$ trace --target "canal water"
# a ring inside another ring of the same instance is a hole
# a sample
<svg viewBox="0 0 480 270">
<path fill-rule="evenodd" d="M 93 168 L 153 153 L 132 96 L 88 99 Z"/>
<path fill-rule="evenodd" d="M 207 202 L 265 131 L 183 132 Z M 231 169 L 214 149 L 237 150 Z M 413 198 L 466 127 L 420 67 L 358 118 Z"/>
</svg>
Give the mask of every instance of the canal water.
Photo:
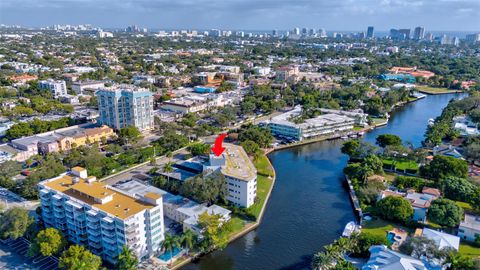
<svg viewBox="0 0 480 270">
<path fill-rule="evenodd" d="M 335 140 L 321 142 L 289 149 L 273 152 L 269 157 L 277 173 L 277 179 L 261 224 L 258 228 L 232 243 L 223 250 L 214 252 L 203 257 L 199 260 L 186 266 L 182 269 L 221 270 L 237 269 L 252 270 L 279 269 L 308 269 L 312 254 L 339 237 L 346 223 L 355 218 L 347 192 L 342 184 L 343 178 L 342 172 L 348 158 L 340 152 L 343 141 Z M 364 136 L 364 140 L 374 143 L 377 136 L 386 133 L 395 134 L 412 143 L 416 146 L 420 146 L 426 129 L 428 119 L 437 117 L 452 98 L 459 98 L 461 94 L 428 96 L 424 99 L 409 104 L 394 111 L 387 126 L 373 130 Z"/>
</svg>

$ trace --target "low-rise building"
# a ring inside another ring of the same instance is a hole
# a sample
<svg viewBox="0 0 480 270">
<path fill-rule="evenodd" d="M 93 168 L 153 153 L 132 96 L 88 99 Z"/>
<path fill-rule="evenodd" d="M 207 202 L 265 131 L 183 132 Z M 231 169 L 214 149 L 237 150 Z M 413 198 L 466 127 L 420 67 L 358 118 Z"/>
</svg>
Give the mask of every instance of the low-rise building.
<svg viewBox="0 0 480 270">
<path fill-rule="evenodd" d="M 473 242 L 477 240 L 476 239 L 480 238 L 480 216 L 477 216 L 469 214 L 465 214 L 464 220 L 460 223 L 458 230 L 458 234 L 457 234 L 461 239 Z"/>
<path fill-rule="evenodd" d="M 100 142 L 103 138 L 108 139 L 116 135 L 113 130 L 107 126 L 95 127 L 87 125 L 82 126 L 75 126 L 26 137 L 13 140 L 10 143 L 13 147 L 19 151 L 18 156 L 15 160 L 23 161 L 34 155 L 41 154 L 47 154 L 53 152 L 66 151 L 76 147 L 82 146 L 91 143 Z"/>
<path fill-rule="evenodd" d="M 198 217 L 202 214 L 206 212 L 211 215 L 221 215 L 221 222 L 227 222 L 230 218 L 231 211 L 229 210 L 214 204 L 210 206 L 193 201 L 179 195 L 175 195 L 154 187 L 135 180 L 134 180 L 116 185 L 116 187 L 130 194 L 141 197 L 149 193 L 158 194 L 163 197 L 163 212 L 164 216 L 176 222 L 183 224 L 183 231 L 190 230 L 198 234 L 202 234 L 203 233 L 201 229 L 198 225 Z"/>
<path fill-rule="evenodd" d="M 270 120 L 265 122 L 268 127 L 274 136 L 279 137 L 283 137 L 299 141 L 318 136 L 337 133 L 352 130 L 357 121 L 356 116 L 350 117 L 354 115 L 347 115 L 347 112 L 325 110 L 325 113 L 314 118 L 306 119 L 300 119 L 302 111 L 302 107 L 298 106 L 293 110 L 274 117 Z M 364 117 L 359 116 L 359 119 L 363 119 Z"/>
<path fill-rule="evenodd" d="M 438 268 L 430 267 L 420 260 L 412 257 L 387 248 L 386 246 L 380 245 L 376 245 L 369 248 L 370 258 L 367 263 L 363 265 L 362 270 L 433 270 Z"/>
<path fill-rule="evenodd" d="M 434 241 L 438 249 L 442 249 L 446 248 L 455 250 L 459 251 L 460 239 L 458 236 L 456 236 L 427 228 L 424 228 L 422 232 L 422 236 L 432 240 Z"/>
<path fill-rule="evenodd" d="M 229 193 L 227 197 L 228 200 L 235 205 L 247 208 L 254 204 L 256 196 L 257 184 L 257 172 L 255 167 L 242 147 L 234 144 L 224 143 L 225 150 L 219 157 L 214 154 L 210 154 L 208 163 L 204 165 L 203 169 L 204 173 L 219 171 L 224 175 Z"/>
<path fill-rule="evenodd" d="M 38 186 L 42 212 L 41 217 L 46 227 L 58 228 L 69 241 L 87 247 L 91 252 L 100 256 L 109 263 L 114 263 L 123 246 L 127 246 L 141 260 L 151 257 L 161 249 L 161 243 L 164 239 L 163 202 L 161 194 L 147 193 L 141 196 L 129 194 L 121 190 L 97 181 L 95 177 L 88 176 L 86 169 L 75 167 L 70 171 L 59 176 L 40 182 Z"/>
<path fill-rule="evenodd" d="M 98 90 L 104 87 L 106 83 L 99 81 L 80 81 L 72 83 L 72 90 L 76 92 L 74 93 L 81 94 L 91 93 L 93 94 Z"/>
<path fill-rule="evenodd" d="M 480 131 L 477 124 L 473 122 L 469 116 L 463 115 L 461 116 L 457 116 L 452 119 L 453 121 L 453 126 L 455 130 L 459 131 L 462 136 L 475 136 L 480 135 Z"/>
</svg>

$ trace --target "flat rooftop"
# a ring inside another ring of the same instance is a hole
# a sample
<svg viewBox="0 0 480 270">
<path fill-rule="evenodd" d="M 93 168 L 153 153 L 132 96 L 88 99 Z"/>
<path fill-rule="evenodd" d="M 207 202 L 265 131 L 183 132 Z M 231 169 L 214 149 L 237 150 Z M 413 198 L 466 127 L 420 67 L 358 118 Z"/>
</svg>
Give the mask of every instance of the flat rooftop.
<svg viewBox="0 0 480 270">
<path fill-rule="evenodd" d="M 465 214 L 464 222 L 463 220 L 460 224 L 461 227 L 464 227 L 476 230 L 480 230 L 480 216 L 476 216 L 468 214 Z"/>
<path fill-rule="evenodd" d="M 123 220 L 144 210 L 154 207 L 153 205 L 144 202 L 131 196 L 116 191 L 104 183 L 94 181 L 90 183 L 85 179 L 78 178 L 69 174 L 65 174 L 53 179 L 42 182 L 39 184 L 67 195 L 90 205 L 94 208 L 105 212 Z M 98 201 L 108 197 L 112 199 L 102 203 Z M 78 183 L 77 181 L 73 179 L 78 179 Z"/>
<path fill-rule="evenodd" d="M 241 180 L 248 181 L 256 179 L 257 172 L 255 167 L 246 153 L 242 147 L 229 143 L 225 143 L 222 145 L 226 148 L 223 154 L 226 160 L 225 164 L 221 170 L 223 174 Z"/>
</svg>

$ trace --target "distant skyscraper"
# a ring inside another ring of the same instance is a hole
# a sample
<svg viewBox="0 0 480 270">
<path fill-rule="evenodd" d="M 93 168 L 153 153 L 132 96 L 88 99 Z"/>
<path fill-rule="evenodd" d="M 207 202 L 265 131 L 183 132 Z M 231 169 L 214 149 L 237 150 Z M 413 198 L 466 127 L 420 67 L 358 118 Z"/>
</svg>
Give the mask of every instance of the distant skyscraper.
<svg viewBox="0 0 480 270">
<path fill-rule="evenodd" d="M 410 34 L 411 30 L 409 29 L 399 29 L 399 31 L 400 33 L 405 35 L 405 39 L 410 39 Z"/>
<path fill-rule="evenodd" d="M 480 33 L 475 33 L 477 34 L 472 34 L 466 35 L 466 39 L 467 41 L 472 43 L 476 43 L 480 42 Z"/>
<path fill-rule="evenodd" d="M 319 29 L 318 33 L 320 37 L 327 37 L 327 33 L 325 29 Z"/>
<path fill-rule="evenodd" d="M 433 34 L 432 33 L 428 33 L 425 35 L 425 39 L 429 41 L 432 41 L 433 39 Z"/>
<path fill-rule="evenodd" d="M 308 34 L 308 28 L 302 28 L 302 34 L 303 36 L 307 36 Z"/>
<path fill-rule="evenodd" d="M 366 37 L 370 39 L 374 37 L 374 28 L 373 26 L 369 26 L 367 30 L 367 35 Z"/>
<path fill-rule="evenodd" d="M 426 28 L 418 26 L 420 27 L 416 27 L 414 31 L 414 37 L 412 37 L 416 40 L 420 40 L 425 38 L 424 37 L 425 29 Z"/>
<path fill-rule="evenodd" d="M 300 29 L 297 27 L 296 29 L 295 27 L 293 33 L 296 35 L 300 35 Z"/>
<path fill-rule="evenodd" d="M 272 32 L 272 36 L 275 37 L 279 36 L 278 35 L 278 30 L 273 30 Z"/>
<path fill-rule="evenodd" d="M 316 29 L 313 28 L 309 30 L 309 36 L 315 36 L 316 34 Z"/>
</svg>

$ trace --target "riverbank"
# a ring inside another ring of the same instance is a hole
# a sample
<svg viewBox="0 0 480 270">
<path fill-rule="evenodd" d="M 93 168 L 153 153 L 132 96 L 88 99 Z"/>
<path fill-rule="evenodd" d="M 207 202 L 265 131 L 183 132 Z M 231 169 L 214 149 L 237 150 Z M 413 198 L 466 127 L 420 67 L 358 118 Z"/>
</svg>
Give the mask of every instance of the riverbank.
<svg viewBox="0 0 480 270">
<path fill-rule="evenodd" d="M 458 93 L 462 93 L 465 91 L 461 90 L 453 90 L 446 88 L 439 88 L 427 86 L 417 86 L 416 88 L 418 92 L 426 94 L 435 95 L 451 94 Z"/>
<path fill-rule="evenodd" d="M 257 158 L 254 162 L 254 164 L 257 170 L 257 197 L 259 197 L 259 204 L 260 208 L 256 209 L 254 204 L 248 210 L 258 218 L 253 222 L 246 222 L 243 227 L 239 230 L 232 232 L 229 238 L 229 244 L 254 230 L 260 225 L 275 183 L 276 175 L 274 168 L 267 156 L 270 152 L 269 150 L 265 150 L 263 155 Z M 211 252 L 215 251 L 215 249 L 205 253 L 201 252 L 197 253 L 187 258 L 184 258 L 175 262 L 171 268 L 166 268 L 172 270 L 179 269 L 193 261 Z"/>
</svg>

